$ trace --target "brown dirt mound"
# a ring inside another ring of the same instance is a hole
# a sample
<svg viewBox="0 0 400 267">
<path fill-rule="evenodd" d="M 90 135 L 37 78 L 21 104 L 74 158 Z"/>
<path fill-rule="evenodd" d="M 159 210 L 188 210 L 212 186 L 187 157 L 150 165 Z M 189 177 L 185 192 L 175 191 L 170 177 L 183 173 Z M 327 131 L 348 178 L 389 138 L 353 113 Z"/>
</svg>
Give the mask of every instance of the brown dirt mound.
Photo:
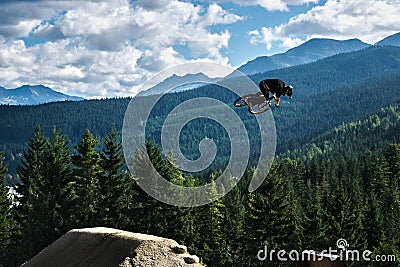
<svg viewBox="0 0 400 267">
<path fill-rule="evenodd" d="M 45 266 L 59 267 L 70 266 L 84 266 L 109 267 L 113 266 L 134 267 L 148 267 L 152 266 L 175 267 L 179 266 L 184 267 L 197 267 L 201 265 L 197 264 L 186 264 L 184 258 L 190 254 L 176 254 L 173 249 L 179 245 L 176 241 L 155 236 L 128 232 L 117 229 L 98 227 L 96 228 L 76 229 L 68 232 L 23 265 L 25 267 L 36 266 L 40 267 Z"/>
</svg>

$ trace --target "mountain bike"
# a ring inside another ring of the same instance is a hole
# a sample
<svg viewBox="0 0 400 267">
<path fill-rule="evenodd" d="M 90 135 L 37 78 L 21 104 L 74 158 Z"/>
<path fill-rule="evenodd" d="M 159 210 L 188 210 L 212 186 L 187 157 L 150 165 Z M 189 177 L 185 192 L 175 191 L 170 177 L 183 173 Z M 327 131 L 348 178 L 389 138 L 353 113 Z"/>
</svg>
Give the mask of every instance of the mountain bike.
<svg viewBox="0 0 400 267">
<path fill-rule="evenodd" d="M 270 101 L 266 99 L 264 95 L 260 92 L 255 94 L 250 94 L 240 97 L 234 101 L 233 105 L 236 107 L 242 107 L 247 106 L 248 108 L 249 113 L 254 114 L 260 114 L 270 109 L 271 105 Z"/>
</svg>

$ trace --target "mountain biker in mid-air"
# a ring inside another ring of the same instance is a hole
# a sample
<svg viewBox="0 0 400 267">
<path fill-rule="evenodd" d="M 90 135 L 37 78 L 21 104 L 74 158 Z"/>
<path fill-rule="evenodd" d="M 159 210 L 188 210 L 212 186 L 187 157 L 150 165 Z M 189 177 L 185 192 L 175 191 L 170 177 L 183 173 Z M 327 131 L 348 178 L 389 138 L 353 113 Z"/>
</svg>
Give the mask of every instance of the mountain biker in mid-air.
<svg viewBox="0 0 400 267">
<path fill-rule="evenodd" d="M 287 86 L 284 84 L 286 83 L 279 79 L 264 79 L 266 80 L 262 80 L 259 84 L 259 87 L 262 93 L 265 97 L 267 101 L 269 101 L 274 98 L 275 98 L 275 107 L 279 107 L 280 95 L 288 96 L 290 100 L 292 97 L 293 92 L 293 88 L 291 85 Z M 269 96 L 269 93 L 271 93 L 272 97 Z"/>
<path fill-rule="evenodd" d="M 250 94 L 240 97 L 234 101 L 233 105 L 236 107 L 242 107 L 247 106 L 249 113 L 254 114 L 260 114 L 268 110 L 271 105 L 270 100 L 275 98 L 275 106 L 279 107 L 280 95 L 288 96 L 291 100 L 293 92 L 293 88 L 291 85 L 287 86 L 285 84 L 282 80 L 278 79 L 268 79 L 262 80 L 259 84 L 260 92 L 254 94 Z M 270 97 L 270 93 L 272 93 L 272 97 Z"/>
</svg>

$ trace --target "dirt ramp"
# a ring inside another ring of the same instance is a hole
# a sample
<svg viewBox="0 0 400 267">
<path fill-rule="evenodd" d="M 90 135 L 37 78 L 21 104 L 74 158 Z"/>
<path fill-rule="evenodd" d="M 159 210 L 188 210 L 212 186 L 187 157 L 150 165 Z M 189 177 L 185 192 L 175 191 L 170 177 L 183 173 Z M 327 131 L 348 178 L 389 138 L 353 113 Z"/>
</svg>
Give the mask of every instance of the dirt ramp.
<svg viewBox="0 0 400 267">
<path fill-rule="evenodd" d="M 150 235 L 128 232 L 117 229 L 98 227 L 96 228 L 76 229 L 68 232 L 38 254 L 22 266 L 27 267 L 34 266 L 41 267 L 45 266 L 60 267 L 69 266 L 73 267 L 84 266 L 108 267 L 115 266 L 134 267 L 161 266 L 165 267 L 188 266 L 201 266 L 197 263 L 191 264 L 186 264 L 185 259 L 191 255 L 184 253 L 177 253 L 175 248 L 179 247 L 179 244 L 173 240 Z"/>
</svg>

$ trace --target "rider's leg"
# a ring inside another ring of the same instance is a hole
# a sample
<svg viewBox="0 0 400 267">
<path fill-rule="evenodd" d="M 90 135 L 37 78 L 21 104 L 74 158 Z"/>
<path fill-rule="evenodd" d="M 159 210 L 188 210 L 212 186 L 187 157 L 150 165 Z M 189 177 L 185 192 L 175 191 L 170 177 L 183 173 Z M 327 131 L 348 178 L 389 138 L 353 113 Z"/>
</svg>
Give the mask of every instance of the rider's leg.
<svg viewBox="0 0 400 267">
<path fill-rule="evenodd" d="M 269 100 L 273 98 L 274 97 L 270 98 L 269 95 L 269 91 L 266 84 L 265 85 L 264 81 L 261 81 L 259 84 L 259 86 L 260 90 L 266 99 Z"/>
</svg>

